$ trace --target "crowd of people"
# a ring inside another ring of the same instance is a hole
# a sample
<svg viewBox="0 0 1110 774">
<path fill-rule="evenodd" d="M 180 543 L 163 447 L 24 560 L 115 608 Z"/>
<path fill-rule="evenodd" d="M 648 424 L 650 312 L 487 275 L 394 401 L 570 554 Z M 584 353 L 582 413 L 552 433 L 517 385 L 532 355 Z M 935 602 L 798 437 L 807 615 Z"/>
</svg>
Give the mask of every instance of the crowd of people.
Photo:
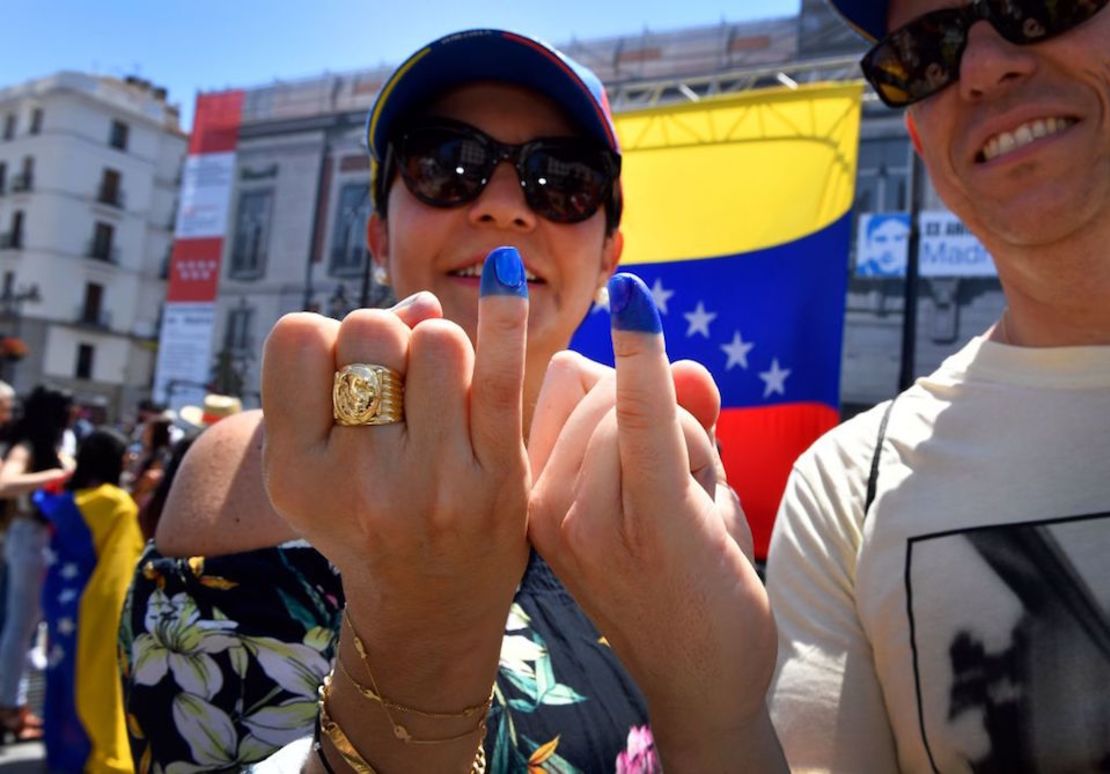
<svg viewBox="0 0 1110 774">
<path fill-rule="evenodd" d="M 1110 534 L 1110 61 L 1108 0 L 986 2 L 833 0 L 838 12 L 875 43 L 862 69 L 885 103 L 899 108 L 939 194 L 993 254 L 1008 305 L 998 322 L 905 392 L 831 431 L 795 462 L 776 522 L 765 585 L 755 570 L 739 493 L 730 489 L 712 436 L 721 401 L 707 370 L 692 362 L 668 363 L 655 299 L 639 278 L 615 271 L 622 252 L 621 151 L 601 82 L 590 71 L 542 42 L 503 30 L 468 30 L 422 46 L 386 83 L 366 122 L 374 206 L 366 237 L 377 271 L 403 300 L 389 310 L 359 309 L 340 321 L 302 312 L 282 318 L 266 340 L 260 411 L 201 410 L 214 426 L 174 442 L 172 421 L 155 412 L 135 432 L 142 450 L 127 463 L 125 437 L 97 428 L 67 453 L 68 397 L 45 387 L 28 396 L 8 435 L 0 492 L 14 514 L 5 539 L 8 585 L 0 680 L 0 721 L 20 739 L 43 734 L 7 665 L 23 665 L 36 622 L 40 585 L 49 634 L 46 732 L 51 766 L 60 770 L 385 772 L 1084 771 L 1110 766 L 1110 585 L 1104 561 Z M 611 308 L 615 369 L 565 351 L 571 334 L 601 294 Z"/>
<path fill-rule="evenodd" d="M 60 771 L 131 771 L 132 767 L 125 726 L 116 645 L 121 610 L 139 554 L 151 535 L 175 468 L 193 440 L 213 419 L 189 414 L 200 407 L 184 407 L 181 417 L 149 401 L 140 404 L 130 428 L 91 425 L 68 390 L 40 384 L 20 400 L 11 386 L 0 381 L 0 500 L 3 553 L 0 577 L 0 732 L 5 742 L 45 741 L 49 769 Z M 41 718 L 29 704 L 29 674 L 32 669 L 45 672 Z"/>
</svg>

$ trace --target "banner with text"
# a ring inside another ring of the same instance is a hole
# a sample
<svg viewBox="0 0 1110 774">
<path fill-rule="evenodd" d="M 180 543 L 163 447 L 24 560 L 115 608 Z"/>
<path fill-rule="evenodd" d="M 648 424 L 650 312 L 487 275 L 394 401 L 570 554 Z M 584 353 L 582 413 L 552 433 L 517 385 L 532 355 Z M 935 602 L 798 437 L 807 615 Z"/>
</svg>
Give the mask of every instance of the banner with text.
<svg viewBox="0 0 1110 774">
<path fill-rule="evenodd" d="M 212 369 L 211 355 L 221 257 L 234 181 L 235 155 L 244 96 L 243 90 L 198 95 L 188 156 L 185 162 L 165 306 L 163 313 L 154 383 L 154 399 L 175 409 L 203 401 Z"/>
<path fill-rule="evenodd" d="M 982 277 L 997 276 L 991 255 L 955 214 L 945 210 L 921 212 L 919 218 L 920 231 L 919 272 L 922 277 Z M 904 212 L 864 213 L 859 216 L 856 237 L 856 277 L 904 277 L 906 272 L 910 226 L 910 215 Z"/>
</svg>

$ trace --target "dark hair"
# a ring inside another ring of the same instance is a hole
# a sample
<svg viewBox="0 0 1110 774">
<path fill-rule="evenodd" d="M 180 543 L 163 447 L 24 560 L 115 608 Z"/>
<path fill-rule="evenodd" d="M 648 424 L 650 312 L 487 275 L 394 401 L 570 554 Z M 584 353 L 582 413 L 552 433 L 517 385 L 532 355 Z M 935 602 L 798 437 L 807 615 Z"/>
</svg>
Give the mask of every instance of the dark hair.
<svg viewBox="0 0 1110 774">
<path fill-rule="evenodd" d="M 200 434 L 200 430 L 185 436 L 173 446 L 171 457 L 156 488 L 139 513 L 139 524 L 145 541 L 153 538 L 171 487 L 184 457 L 195 440 Z"/>
<path fill-rule="evenodd" d="M 100 427 L 90 433 L 82 442 L 77 453 L 76 468 L 66 487 L 70 490 L 74 491 L 104 484 L 119 485 L 128 440 L 116 430 L 105 427 Z"/>
<path fill-rule="evenodd" d="M 27 472 L 38 472 L 59 467 L 61 463 L 56 452 L 69 421 L 72 396 L 67 390 L 41 384 L 33 390 L 23 403 L 21 415 L 13 425 L 9 439 L 9 449 L 23 442 L 31 448 L 31 464 Z"/>
</svg>

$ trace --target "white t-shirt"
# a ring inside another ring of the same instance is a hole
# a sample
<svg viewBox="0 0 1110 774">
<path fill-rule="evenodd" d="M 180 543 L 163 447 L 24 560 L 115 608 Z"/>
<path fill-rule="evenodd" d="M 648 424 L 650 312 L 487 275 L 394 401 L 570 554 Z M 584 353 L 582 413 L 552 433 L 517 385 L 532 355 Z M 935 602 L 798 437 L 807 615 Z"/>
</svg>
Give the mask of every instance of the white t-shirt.
<svg viewBox="0 0 1110 774">
<path fill-rule="evenodd" d="M 977 339 L 895 400 L 883 446 L 876 499 L 864 518 L 868 474 L 885 403 L 831 431 L 798 460 L 787 486 L 769 551 L 768 586 L 780 633 L 779 666 L 772 689 L 772 715 L 792 768 L 844 771 L 1028 771 L 1097 770 L 1110 764 L 1110 346 L 1026 350 Z"/>
</svg>

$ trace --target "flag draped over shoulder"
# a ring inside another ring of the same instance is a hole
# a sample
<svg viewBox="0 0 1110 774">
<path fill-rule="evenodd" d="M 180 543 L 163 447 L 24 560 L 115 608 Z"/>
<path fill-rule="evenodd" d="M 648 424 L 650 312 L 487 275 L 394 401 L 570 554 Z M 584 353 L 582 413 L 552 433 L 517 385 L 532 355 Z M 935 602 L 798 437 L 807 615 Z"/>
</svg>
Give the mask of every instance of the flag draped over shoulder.
<svg viewBox="0 0 1110 774">
<path fill-rule="evenodd" d="M 861 84 L 818 85 L 759 91 L 617 115 L 616 126 L 623 150 L 624 250 L 621 269 L 639 275 L 651 289 L 661 313 L 670 359 L 695 359 L 710 369 L 722 392 L 722 410 L 717 432 L 730 483 L 738 492 L 754 532 L 757 557 L 765 557 L 772 524 L 791 464 L 816 438 L 838 422 L 840 365 L 852 206 L 859 132 Z M 596 305 L 576 334 L 571 347 L 600 362 L 613 363 L 608 314 Z"/>
<path fill-rule="evenodd" d="M 48 627 L 49 644 L 44 714 L 48 767 L 53 771 L 133 771 L 126 729 L 116 647 L 121 609 L 143 542 L 137 519 L 137 507 L 129 495 L 117 486 L 107 485 L 56 494 L 38 491 L 33 500 L 52 526 L 51 561 L 43 589 L 43 611 Z"/>
</svg>

